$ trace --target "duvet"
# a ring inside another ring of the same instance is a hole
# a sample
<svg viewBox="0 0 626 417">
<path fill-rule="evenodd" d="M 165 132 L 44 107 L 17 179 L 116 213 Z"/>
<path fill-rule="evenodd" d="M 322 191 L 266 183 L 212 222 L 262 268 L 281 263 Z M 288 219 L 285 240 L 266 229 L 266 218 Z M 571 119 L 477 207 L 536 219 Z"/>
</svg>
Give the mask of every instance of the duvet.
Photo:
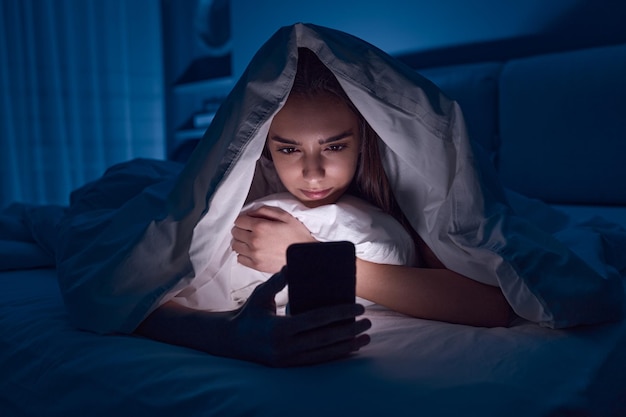
<svg viewBox="0 0 626 417">
<path fill-rule="evenodd" d="M 123 195 L 99 205 L 97 191 L 72 206 L 61 223 L 57 259 L 60 287 L 74 325 L 99 332 L 131 332 L 154 307 L 185 289 L 200 271 L 211 274 L 219 269 L 222 243 L 229 240 L 230 228 L 240 208 L 249 201 L 280 190 L 272 170 L 258 163 L 272 116 L 283 106 L 294 78 L 298 47 L 310 48 L 335 75 L 354 104 L 382 139 L 384 166 L 400 206 L 419 235 L 448 268 L 483 283 L 499 286 L 518 316 L 553 328 L 615 320 L 621 316 L 623 303 L 622 269 L 613 246 L 623 238 L 608 238 L 592 227 L 578 228 L 566 221 L 550 222 L 547 228 L 516 212 L 478 146 L 468 138 L 460 108 L 425 79 L 371 45 L 342 32 L 307 24 L 297 24 L 280 29 L 258 52 L 218 112 L 186 166 L 179 174 L 157 178 L 162 172 L 150 166 L 146 178 L 154 181 L 136 194 Z M 597 243 L 591 250 L 578 250 L 581 233 Z M 200 224 L 211 233 L 198 233 Z"/>
</svg>

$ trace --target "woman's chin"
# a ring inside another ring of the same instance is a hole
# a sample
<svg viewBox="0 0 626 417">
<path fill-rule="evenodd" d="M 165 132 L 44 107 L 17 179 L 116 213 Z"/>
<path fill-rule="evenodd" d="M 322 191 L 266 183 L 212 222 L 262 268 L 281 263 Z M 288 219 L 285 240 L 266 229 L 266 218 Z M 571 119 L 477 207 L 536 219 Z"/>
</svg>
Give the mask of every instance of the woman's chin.
<svg viewBox="0 0 626 417">
<path fill-rule="evenodd" d="M 326 205 L 335 203 L 336 202 L 338 198 L 334 196 L 329 196 L 325 198 L 315 199 L 300 199 L 301 203 L 307 207 L 308 208 L 315 208 Z"/>
</svg>

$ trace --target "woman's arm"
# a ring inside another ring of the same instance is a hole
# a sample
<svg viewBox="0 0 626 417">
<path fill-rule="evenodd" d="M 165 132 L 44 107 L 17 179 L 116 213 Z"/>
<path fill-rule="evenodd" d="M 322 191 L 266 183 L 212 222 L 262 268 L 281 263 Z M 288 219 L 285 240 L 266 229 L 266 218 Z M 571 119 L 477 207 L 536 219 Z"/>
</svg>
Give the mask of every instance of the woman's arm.
<svg viewBox="0 0 626 417">
<path fill-rule="evenodd" d="M 341 320 L 352 319 L 363 313 L 363 307 L 355 304 L 323 308 L 293 316 L 276 316 L 275 295 L 286 285 L 283 273 L 278 273 L 257 287 L 245 305 L 238 310 L 227 312 L 209 312 L 187 308 L 172 302 L 164 304 L 151 313 L 134 332 L 139 335 L 167 343 L 188 347 L 215 355 L 251 361 L 271 366 L 295 366 L 312 364 L 342 358 L 369 343 L 369 335 L 363 334 L 372 324 L 366 319 L 343 322 Z"/>
<path fill-rule="evenodd" d="M 415 317 L 468 325 L 488 327 L 507 326 L 512 314 L 511 308 L 499 288 L 483 284 L 444 268 L 419 268 L 391 265 L 376 264 L 358 259 L 357 264 L 357 295 L 399 312 Z"/>
<path fill-rule="evenodd" d="M 262 272 L 274 273 L 286 265 L 286 249 L 290 244 L 316 241 L 305 226 L 290 214 L 280 208 L 268 206 L 263 206 L 255 210 L 239 215 L 232 230 L 233 239 L 231 244 L 233 251 L 238 254 L 238 263 Z"/>
<path fill-rule="evenodd" d="M 512 310 L 499 288 L 483 284 L 445 268 L 423 241 L 419 243 L 419 257 L 427 267 L 419 268 L 377 264 L 360 260 L 357 261 L 357 295 L 405 314 L 421 318 L 486 327 L 507 326 L 512 316 Z M 240 254 L 239 259 L 240 263 L 258 270 L 275 271 L 281 268 L 285 263 L 285 248 L 292 243 L 314 240 L 304 225 L 283 210 L 271 207 L 264 207 L 252 213 L 240 215 L 233 230 L 233 250 Z"/>
</svg>

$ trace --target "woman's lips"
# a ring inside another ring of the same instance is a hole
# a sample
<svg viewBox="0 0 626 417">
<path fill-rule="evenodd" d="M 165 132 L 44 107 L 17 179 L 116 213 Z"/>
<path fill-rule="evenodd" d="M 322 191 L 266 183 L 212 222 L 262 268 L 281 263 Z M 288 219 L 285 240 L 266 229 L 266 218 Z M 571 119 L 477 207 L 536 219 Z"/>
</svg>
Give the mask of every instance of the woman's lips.
<svg viewBox="0 0 626 417">
<path fill-rule="evenodd" d="M 329 189 L 319 190 L 303 190 L 305 189 L 300 190 L 308 199 L 315 200 L 323 199 L 331 193 L 332 189 L 328 188 Z"/>
</svg>

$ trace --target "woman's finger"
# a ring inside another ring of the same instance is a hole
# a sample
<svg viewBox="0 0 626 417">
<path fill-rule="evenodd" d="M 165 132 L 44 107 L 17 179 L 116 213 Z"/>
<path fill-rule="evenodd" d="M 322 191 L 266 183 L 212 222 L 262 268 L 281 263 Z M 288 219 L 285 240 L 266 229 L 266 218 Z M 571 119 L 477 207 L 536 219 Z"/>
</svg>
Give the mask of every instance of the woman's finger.
<svg viewBox="0 0 626 417">
<path fill-rule="evenodd" d="M 254 227 L 254 225 L 257 220 L 257 219 L 251 216 L 249 216 L 247 212 L 241 214 L 236 218 L 234 223 L 235 227 L 241 229 L 245 231 L 251 231 Z"/>
<path fill-rule="evenodd" d="M 367 319 L 363 319 L 354 322 L 342 323 L 327 326 L 296 334 L 291 338 L 290 347 L 294 352 L 305 351 L 311 351 L 325 348 L 326 346 L 335 345 L 346 341 L 350 341 L 357 338 L 364 332 L 371 328 L 371 322 Z"/>
<path fill-rule="evenodd" d="M 251 251 L 248 244 L 239 240 L 237 240 L 233 239 L 232 241 L 231 239 L 231 249 L 238 254 L 241 255 L 249 256 Z"/>
<path fill-rule="evenodd" d="M 237 263 L 238 263 L 249 268 L 255 269 L 254 268 L 255 264 L 252 258 L 248 256 L 241 254 L 237 253 Z"/>
<path fill-rule="evenodd" d="M 293 216 L 284 210 L 278 207 L 268 206 L 265 205 L 253 210 L 246 212 L 246 215 L 253 218 L 258 218 L 275 221 L 287 222 L 294 218 Z"/>
<path fill-rule="evenodd" d="M 281 291 L 285 287 L 287 283 L 286 279 L 286 275 L 284 269 L 279 272 L 274 274 L 266 281 L 258 285 L 254 290 L 249 299 L 253 302 L 257 299 L 265 300 L 270 298 L 273 299 L 277 293 Z"/>
<path fill-rule="evenodd" d="M 245 242 L 250 239 L 249 238 L 251 234 L 251 230 L 243 229 L 239 227 L 236 226 L 231 229 L 231 234 L 235 240 L 242 241 L 240 242 Z"/>
<path fill-rule="evenodd" d="M 328 306 L 312 310 L 293 316 L 293 329 L 294 333 L 304 332 L 338 322 L 352 319 L 363 314 L 365 310 L 361 304 L 342 304 L 344 305 Z"/>
</svg>

